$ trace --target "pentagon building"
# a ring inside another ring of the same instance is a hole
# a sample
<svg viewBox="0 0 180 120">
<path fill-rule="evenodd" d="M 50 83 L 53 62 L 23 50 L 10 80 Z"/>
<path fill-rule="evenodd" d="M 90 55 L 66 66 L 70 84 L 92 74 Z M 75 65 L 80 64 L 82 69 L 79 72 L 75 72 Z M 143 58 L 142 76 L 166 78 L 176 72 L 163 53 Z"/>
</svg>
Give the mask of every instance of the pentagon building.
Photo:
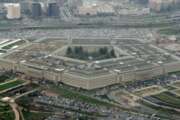
<svg viewBox="0 0 180 120">
<path fill-rule="evenodd" d="M 24 74 L 27 76 L 35 78 L 40 79 L 50 80 L 56 82 L 60 82 L 72 86 L 89 90 L 126 82 L 131 81 L 151 79 L 151 78 L 156 76 L 173 72 L 180 70 L 180 58 L 152 44 L 148 43 L 144 43 L 140 40 L 136 39 L 123 38 L 108 40 L 110 39 L 100 38 L 97 39 L 93 38 L 79 38 L 70 40 L 63 38 L 44 38 L 39 40 L 34 41 L 18 40 L 16 42 L 12 42 L 10 39 L 0 43 L 1 52 L 0 57 L 0 69 L 9 71 L 10 70 Z M 69 46 L 73 47 L 80 46 L 89 51 L 92 51 L 102 47 L 106 47 L 109 49 L 113 49 L 116 57 L 104 59 L 98 59 L 90 58 L 87 60 L 78 59 L 69 57 L 66 56 L 66 51 Z"/>
</svg>

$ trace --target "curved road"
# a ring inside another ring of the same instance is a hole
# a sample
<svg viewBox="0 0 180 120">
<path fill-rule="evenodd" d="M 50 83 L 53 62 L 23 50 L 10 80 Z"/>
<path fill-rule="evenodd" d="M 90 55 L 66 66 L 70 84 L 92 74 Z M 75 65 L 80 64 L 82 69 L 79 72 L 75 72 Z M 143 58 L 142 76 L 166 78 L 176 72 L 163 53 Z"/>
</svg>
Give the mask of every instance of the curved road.
<svg viewBox="0 0 180 120">
<path fill-rule="evenodd" d="M 15 103 L 10 103 L 10 105 L 15 115 L 15 120 L 20 120 L 20 115 L 18 109 L 18 105 Z"/>
</svg>

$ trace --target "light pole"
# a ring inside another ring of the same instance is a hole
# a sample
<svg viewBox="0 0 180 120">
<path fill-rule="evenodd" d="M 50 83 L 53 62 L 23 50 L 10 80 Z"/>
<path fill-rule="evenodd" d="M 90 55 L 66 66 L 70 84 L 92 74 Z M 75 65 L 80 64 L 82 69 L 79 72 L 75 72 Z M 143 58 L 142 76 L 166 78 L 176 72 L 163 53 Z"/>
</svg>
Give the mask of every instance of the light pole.
<svg viewBox="0 0 180 120">
<path fill-rule="evenodd" d="M 122 78 L 120 78 L 121 70 L 117 69 L 112 70 L 116 73 L 117 77 L 116 81 L 117 79 L 117 83 L 120 83 L 122 80 Z"/>
<path fill-rule="evenodd" d="M 57 80 L 59 82 L 62 82 L 62 75 L 65 70 L 66 69 L 58 69 L 58 68 L 54 70 L 58 71 L 59 74 L 60 72 L 60 78 L 59 80 L 59 76 Z"/>
</svg>

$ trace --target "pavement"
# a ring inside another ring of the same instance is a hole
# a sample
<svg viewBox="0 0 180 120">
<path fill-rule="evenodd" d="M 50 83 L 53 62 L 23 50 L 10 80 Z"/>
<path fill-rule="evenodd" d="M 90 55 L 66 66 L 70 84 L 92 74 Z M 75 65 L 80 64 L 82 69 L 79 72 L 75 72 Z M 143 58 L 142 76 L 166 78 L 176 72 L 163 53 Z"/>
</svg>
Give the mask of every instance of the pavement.
<svg viewBox="0 0 180 120">
<path fill-rule="evenodd" d="M 20 114 L 18 110 L 18 105 L 15 103 L 10 103 L 10 105 L 13 111 L 15 116 L 15 120 L 20 120 Z"/>
</svg>

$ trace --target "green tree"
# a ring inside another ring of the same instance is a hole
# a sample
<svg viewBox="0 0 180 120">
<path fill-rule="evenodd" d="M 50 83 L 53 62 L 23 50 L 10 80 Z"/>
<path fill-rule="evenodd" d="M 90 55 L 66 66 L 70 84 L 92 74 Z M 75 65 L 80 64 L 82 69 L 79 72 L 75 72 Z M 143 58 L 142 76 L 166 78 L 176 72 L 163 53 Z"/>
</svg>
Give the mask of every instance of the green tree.
<svg viewBox="0 0 180 120">
<path fill-rule="evenodd" d="M 110 54 L 111 57 L 116 57 L 114 49 L 112 49 L 109 54 Z"/>
<path fill-rule="evenodd" d="M 79 53 L 84 53 L 83 49 L 84 48 L 80 46 L 79 49 Z"/>
<path fill-rule="evenodd" d="M 71 55 L 73 52 L 71 47 L 68 47 L 66 53 L 66 55 Z"/>
<path fill-rule="evenodd" d="M 75 47 L 74 50 L 75 54 L 80 54 L 84 52 L 83 49 L 83 47 L 79 46 L 80 47 Z"/>
<path fill-rule="evenodd" d="M 108 51 L 107 47 L 103 47 L 105 48 L 100 48 L 99 51 L 99 53 L 103 55 L 108 53 Z"/>
</svg>

